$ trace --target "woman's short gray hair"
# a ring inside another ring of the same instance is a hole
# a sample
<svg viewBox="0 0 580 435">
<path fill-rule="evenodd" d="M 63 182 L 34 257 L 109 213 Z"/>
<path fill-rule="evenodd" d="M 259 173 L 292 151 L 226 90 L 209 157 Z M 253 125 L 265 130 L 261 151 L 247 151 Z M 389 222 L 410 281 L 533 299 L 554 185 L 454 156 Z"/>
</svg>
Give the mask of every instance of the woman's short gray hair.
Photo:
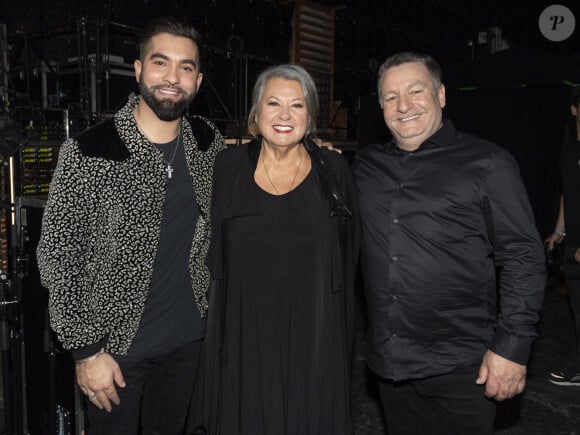
<svg viewBox="0 0 580 435">
<path fill-rule="evenodd" d="M 316 122 L 319 108 L 319 104 L 316 86 L 312 77 L 303 67 L 295 64 L 282 64 L 272 66 L 267 68 L 259 75 L 254 86 L 252 96 L 252 105 L 248 117 L 248 124 L 250 133 L 254 136 L 261 134 L 256 129 L 256 119 L 264 92 L 267 80 L 274 78 L 281 78 L 287 80 L 292 80 L 300 83 L 304 96 L 306 106 L 309 116 L 309 122 L 306 132 L 306 136 L 314 137 L 316 132 Z"/>
</svg>

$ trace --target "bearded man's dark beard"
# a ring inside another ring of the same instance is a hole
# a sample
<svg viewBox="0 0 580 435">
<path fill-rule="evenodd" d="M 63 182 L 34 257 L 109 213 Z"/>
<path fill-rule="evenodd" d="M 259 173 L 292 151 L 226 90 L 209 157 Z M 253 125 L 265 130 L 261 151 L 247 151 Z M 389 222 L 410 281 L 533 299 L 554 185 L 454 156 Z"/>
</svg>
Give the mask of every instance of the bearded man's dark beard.
<svg viewBox="0 0 580 435">
<path fill-rule="evenodd" d="M 160 119 L 164 121 L 172 121 L 181 117 L 189 105 L 193 100 L 195 96 L 195 92 L 193 92 L 182 99 L 178 101 L 165 100 L 161 100 L 156 97 L 155 92 L 156 87 L 150 89 L 140 80 L 139 85 L 140 93 L 143 99 L 156 115 Z"/>
</svg>

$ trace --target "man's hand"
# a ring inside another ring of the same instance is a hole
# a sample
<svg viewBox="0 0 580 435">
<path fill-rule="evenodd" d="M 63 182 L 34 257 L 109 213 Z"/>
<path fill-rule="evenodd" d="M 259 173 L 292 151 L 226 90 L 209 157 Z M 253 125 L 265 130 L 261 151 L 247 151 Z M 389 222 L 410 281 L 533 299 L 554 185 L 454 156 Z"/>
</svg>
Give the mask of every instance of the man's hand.
<svg viewBox="0 0 580 435">
<path fill-rule="evenodd" d="M 120 401 L 115 386 L 116 383 L 119 387 L 125 387 L 125 382 L 119 366 L 115 360 L 108 353 L 103 353 L 90 360 L 85 362 L 75 364 L 76 378 L 81 391 L 87 396 L 91 403 L 100 409 L 104 409 L 109 413 L 112 409 L 111 402 L 119 406 Z"/>
<path fill-rule="evenodd" d="M 575 261 L 578 263 L 580 263 L 580 248 L 578 248 L 575 253 Z"/>
<path fill-rule="evenodd" d="M 331 151 L 334 151 L 340 154 L 342 154 L 342 150 L 334 147 L 332 142 L 325 142 L 320 139 L 321 138 L 316 138 L 312 140 L 316 143 L 315 144 L 322 148 L 322 147 L 326 148 Z"/>
<path fill-rule="evenodd" d="M 479 371 L 479 375 L 475 384 L 481 385 L 485 384 L 485 393 L 486 397 L 501 401 L 511 398 L 524 391 L 526 379 L 526 366 L 518 364 L 502 357 L 489 350 L 485 354 Z"/>
<path fill-rule="evenodd" d="M 545 245 L 548 245 L 548 250 L 551 251 L 554 249 L 555 244 L 559 244 L 563 241 L 563 237 L 562 236 L 555 233 L 552 233 L 544 242 Z"/>
</svg>

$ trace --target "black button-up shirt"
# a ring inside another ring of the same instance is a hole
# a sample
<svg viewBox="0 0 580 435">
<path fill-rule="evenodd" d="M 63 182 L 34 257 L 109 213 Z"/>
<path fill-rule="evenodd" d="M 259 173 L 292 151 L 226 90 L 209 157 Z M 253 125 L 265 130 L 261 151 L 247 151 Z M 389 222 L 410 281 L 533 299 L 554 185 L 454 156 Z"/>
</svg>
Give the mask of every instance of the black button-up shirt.
<svg viewBox="0 0 580 435">
<path fill-rule="evenodd" d="M 514 362 L 526 364 L 534 337 L 545 286 L 545 272 L 543 248 L 536 229 L 527 196 L 515 161 L 506 150 L 482 139 L 457 131 L 447 120 L 440 130 L 413 152 L 406 152 L 393 143 L 367 146 L 358 153 L 355 163 L 355 174 L 359 197 L 363 237 L 362 268 L 366 291 L 369 317 L 368 361 L 370 368 L 380 376 L 397 380 L 417 378 L 446 373 L 460 366 L 479 364 L 487 348 Z M 496 277 L 496 266 L 501 270 L 499 282 L 499 301 Z"/>
</svg>

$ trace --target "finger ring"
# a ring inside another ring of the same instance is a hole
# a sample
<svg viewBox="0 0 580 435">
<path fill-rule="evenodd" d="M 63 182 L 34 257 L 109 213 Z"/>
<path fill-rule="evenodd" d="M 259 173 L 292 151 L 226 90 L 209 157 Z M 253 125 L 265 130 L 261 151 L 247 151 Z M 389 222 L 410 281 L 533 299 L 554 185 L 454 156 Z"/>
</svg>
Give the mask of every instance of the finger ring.
<svg viewBox="0 0 580 435">
<path fill-rule="evenodd" d="M 96 398 L 96 393 L 94 393 L 92 394 L 87 396 L 89 400 L 94 398 L 95 396 Z"/>
</svg>

